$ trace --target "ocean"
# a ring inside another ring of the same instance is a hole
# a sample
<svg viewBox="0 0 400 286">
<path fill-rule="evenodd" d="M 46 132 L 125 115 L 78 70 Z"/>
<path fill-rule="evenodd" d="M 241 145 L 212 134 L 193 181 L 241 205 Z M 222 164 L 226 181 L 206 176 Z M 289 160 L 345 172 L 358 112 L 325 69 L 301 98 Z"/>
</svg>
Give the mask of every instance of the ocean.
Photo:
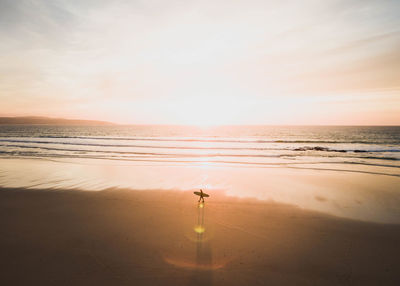
<svg viewBox="0 0 400 286">
<path fill-rule="evenodd" d="M 79 158 L 131 161 L 138 161 L 195 164 L 204 161 L 221 164 L 248 165 L 257 165 L 311 163 L 329 163 L 371 165 L 384 165 L 390 167 L 400 167 L 400 127 L 395 126 L 377 127 L 309 126 L 235 126 L 213 127 L 167 126 L 47 126 L 43 125 L 31 126 L 12 125 L 14 126 L 0 126 L 0 157 L 45 158 Z"/>
<path fill-rule="evenodd" d="M 390 223 L 400 223 L 400 126 L 231 126 L 209 127 L 177 126 L 92 126 L 0 125 L 0 187 L 59 190 L 70 189 L 96 191 L 117 188 L 141 190 L 197 190 L 201 188 L 211 194 L 210 201 L 218 191 L 230 196 L 285 203 L 348 218 Z"/>
</svg>

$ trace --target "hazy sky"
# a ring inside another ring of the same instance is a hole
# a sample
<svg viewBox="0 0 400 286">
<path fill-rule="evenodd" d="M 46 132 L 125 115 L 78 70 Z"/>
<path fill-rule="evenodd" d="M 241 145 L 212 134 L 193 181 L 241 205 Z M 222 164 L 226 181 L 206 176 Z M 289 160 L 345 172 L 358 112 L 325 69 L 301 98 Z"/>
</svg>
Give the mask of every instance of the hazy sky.
<svg viewBox="0 0 400 286">
<path fill-rule="evenodd" d="M 122 123 L 209 124 L 400 124 L 400 1 L 342 0 L 267 1 L 255 0 L 152 1 L 70 0 L 66 1 L 0 0 L 0 116 L 32 115 L 105 120 Z"/>
</svg>

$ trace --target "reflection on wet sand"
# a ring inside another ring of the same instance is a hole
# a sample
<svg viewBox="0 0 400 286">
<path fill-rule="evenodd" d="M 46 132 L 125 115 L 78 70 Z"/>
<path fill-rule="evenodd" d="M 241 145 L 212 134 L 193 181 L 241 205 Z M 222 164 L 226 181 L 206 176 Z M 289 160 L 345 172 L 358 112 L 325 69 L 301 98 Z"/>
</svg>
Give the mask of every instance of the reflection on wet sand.
<svg viewBox="0 0 400 286">
<path fill-rule="evenodd" d="M 212 285 L 212 250 L 210 244 L 210 240 L 205 240 L 203 235 L 206 235 L 205 218 L 205 202 L 198 202 L 197 220 L 197 224 L 194 229 L 197 235 L 196 240 L 196 267 L 193 273 L 192 280 L 192 285 Z"/>
<path fill-rule="evenodd" d="M 193 212 L 191 217 L 192 223 L 187 225 L 185 228 L 189 231 L 183 238 L 183 244 L 187 246 L 184 251 L 178 252 L 169 249 L 169 253 L 163 255 L 163 260 L 169 264 L 181 269 L 185 269 L 189 271 L 189 285 L 212 285 L 213 283 L 215 271 L 216 271 L 222 268 L 227 264 L 228 260 L 225 256 L 222 260 L 221 257 L 213 260 L 213 254 L 216 255 L 212 248 L 213 234 L 214 233 L 212 225 L 206 225 L 206 210 L 204 202 L 198 202 L 195 212 Z M 195 211 L 193 205 L 191 210 Z"/>
</svg>

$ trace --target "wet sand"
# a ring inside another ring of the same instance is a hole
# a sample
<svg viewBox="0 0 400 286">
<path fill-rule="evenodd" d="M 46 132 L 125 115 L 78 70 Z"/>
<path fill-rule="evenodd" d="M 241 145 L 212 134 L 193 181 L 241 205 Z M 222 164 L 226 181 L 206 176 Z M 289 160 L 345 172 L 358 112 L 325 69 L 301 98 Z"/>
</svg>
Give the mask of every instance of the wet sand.
<svg viewBox="0 0 400 286">
<path fill-rule="evenodd" d="M 7 285 L 400 285 L 400 225 L 371 223 L 335 217 L 278 203 L 228 197 L 217 191 L 200 209 L 192 192 L 170 191 L 140 191 L 111 189 L 98 192 L 87 192 L 76 190 L 50 190 L 0 189 L 0 224 L 1 228 L 0 245 L 0 285 Z"/>
</svg>

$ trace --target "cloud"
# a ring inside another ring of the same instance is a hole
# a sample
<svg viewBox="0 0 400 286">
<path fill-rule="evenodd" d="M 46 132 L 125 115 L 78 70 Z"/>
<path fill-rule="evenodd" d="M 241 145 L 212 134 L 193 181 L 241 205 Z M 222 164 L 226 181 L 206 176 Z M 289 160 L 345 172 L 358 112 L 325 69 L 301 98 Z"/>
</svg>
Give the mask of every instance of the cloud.
<svg viewBox="0 0 400 286">
<path fill-rule="evenodd" d="M 144 117 L 134 120 L 158 122 L 174 121 L 165 104 L 156 107 L 158 115 L 153 114 L 149 107 L 166 102 L 177 105 L 183 102 L 197 102 L 204 97 L 209 104 L 214 97 L 216 102 L 230 98 L 248 107 L 265 104 L 275 97 L 311 99 L 333 93 L 342 94 L 357 92 L 400 90 L 398 83 L 400 62 L 398 52 L 400 45 L 399 24 L 400 5 L 398 1 L 318 1 L 314 0 L 294 1 L 145 1 L 15 1 L 5 0 L 0 2 L 0 98 L 7 103 L 0 109 L 0 113 L 10 112 L 43 113 L 46 105 L 52 112 L 80 117 L 86 108 L 105 111 L 111 118 L 129 117 L 130 110 Z M 264 117 L 261 107 L 256 117 L 262 124 L 271 119 Z M 279 106 L 290 109 L 284 100 Z M 187 103 L 187 108 L 196 108 Z M 66 109 L 77 111 L 66 113 Z M 127 105 L 132 108 L 121 108 Z"/>
</svg>

